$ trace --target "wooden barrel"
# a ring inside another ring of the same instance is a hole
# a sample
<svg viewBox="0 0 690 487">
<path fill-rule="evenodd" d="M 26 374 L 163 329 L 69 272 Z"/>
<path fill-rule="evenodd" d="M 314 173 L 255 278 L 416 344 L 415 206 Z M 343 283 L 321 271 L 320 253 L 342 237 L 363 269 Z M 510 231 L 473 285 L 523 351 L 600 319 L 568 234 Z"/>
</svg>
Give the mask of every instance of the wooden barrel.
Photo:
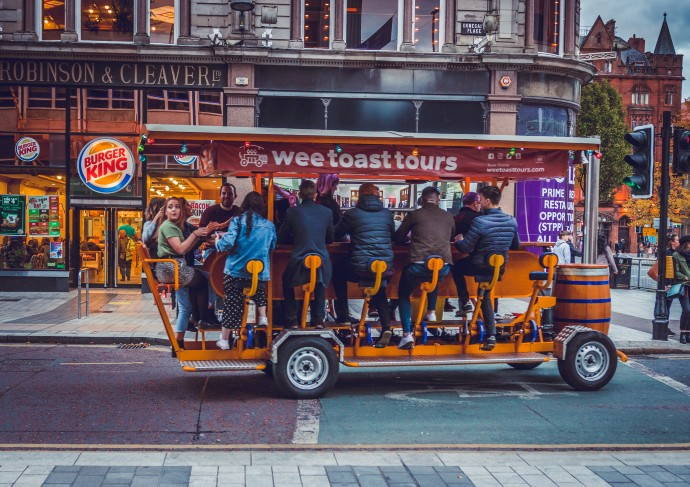
<svg viewBox="0 0 690 487">
<path fill-rule="evenodd" d="M 556 303 L 553 320 L 555 331 L 559 332 L 565 327 L 571 325 L 580 325 L 608 334 L 611 314 L 611 304 L 609 282 L 609 267 L 604 265 L 570 264 L 558 266 L 553 294 L 556 298 Z"/>
</svg>

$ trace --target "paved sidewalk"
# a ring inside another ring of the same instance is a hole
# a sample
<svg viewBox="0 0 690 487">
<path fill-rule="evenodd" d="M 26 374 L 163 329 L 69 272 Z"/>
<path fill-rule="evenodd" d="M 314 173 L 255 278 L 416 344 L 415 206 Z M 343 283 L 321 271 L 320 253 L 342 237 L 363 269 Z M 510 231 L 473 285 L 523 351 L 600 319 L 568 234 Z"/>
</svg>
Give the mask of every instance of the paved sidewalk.
<svg viewBox="0 0 690 487">
<path fill-rule="evenodd" d="M 4 293 L 0 299 L 0 342 L 108 344 L 146 342 L 152 344 L 167 345 L 168 341 L 163 329 L 161 321 L 150 294 L 142 295 L 139 289 L 92 289 L 90 293 L 89 317 L 85 316 L 85 308 L 82 304 L 82 318 L 77 320 L 77 306 L 78 298 L 76 290 L 65 293 Z M 612 323 L 609 334 L 619 350 L 629 354 L 658 353 L 690 353 L 690 345 L 681 345 L 675 337 L 670 337 L 668 341 L 654 341 L 651 335 L 655 293 L 642 290 L 612 290 Z M 501 299 L 499 307 L 501 313 L 524 311 L 526 304 L 522 301 L 513 299 Z M 671 308 L 671 328 L 677 332 L 680 307 L 675 303 Z M 169 316 L 173 317 L 175 311 L 166 306 Z M 450 318 L 454 315 L 450 313 L 445 317 Z"/>
<path fill-rule="evenodd" d="M 31 451 L 0 452 L 0 486 L 115 486 L 150 487 L 155 485 L 212 487 L 219 486 L 276 487 L 365 486 L 461 486 L 465 487 L 524 486 L 544 487 L 559 486 L 690 486 L 689 456 L 686 450 L 641 452 L 637 451 L 558 452 L 528 451 L 359 451 L 295 450 L 291 451 L 171 451 L 167 452 Z"/>
</svg>

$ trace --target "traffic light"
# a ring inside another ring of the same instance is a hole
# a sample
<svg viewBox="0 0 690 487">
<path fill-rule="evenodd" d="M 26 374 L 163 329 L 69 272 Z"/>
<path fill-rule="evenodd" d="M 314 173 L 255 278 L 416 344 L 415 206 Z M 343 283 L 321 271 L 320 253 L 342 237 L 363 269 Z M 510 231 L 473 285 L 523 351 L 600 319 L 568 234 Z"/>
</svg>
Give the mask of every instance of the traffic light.
<svg viewBox="0 0 690 487">
<path fill-rule="evenodd" d="M 690 131 L 687 131 L 681 128 L 674 131 L 673 169 L 675 174 L 690 174 Z"/>
<path fill-rule="evenodd" d="M 625 162 L 633 167 L 633 175 L 624 178 L 624 183 L 630 187 L 633 198 L 650 198 L 653 192 L 654 162 L 654 126 L 650 124 L 636 127 L 633 132 L 627 133 L 624 137 L 625 141 L 631 144 L 633 149 L 633 153 L 624 157 Z"/>
</svg>

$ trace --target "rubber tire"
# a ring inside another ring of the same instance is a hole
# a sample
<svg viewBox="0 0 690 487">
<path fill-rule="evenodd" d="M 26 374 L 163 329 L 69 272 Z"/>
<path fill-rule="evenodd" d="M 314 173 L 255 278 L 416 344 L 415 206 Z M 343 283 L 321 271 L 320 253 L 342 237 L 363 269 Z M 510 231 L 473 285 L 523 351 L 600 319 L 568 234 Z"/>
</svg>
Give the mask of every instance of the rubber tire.
<svg viewBox="0 0 690 487">
<path fill-rule="evenodd" d="M 596 331 L 592 331 L 577 334 L 568 344 L 565 360 L 558 360 L 558 367 L 560 375 L 567 384 L 579 391 L 594 391 L 602 388 L 612 379 L 616 371 L 618 359 L 614 344 L 608 336 Z M 588 372 L 585 367 L 596 365 L 591 362 L 587 365 L 588 360 L 601 361 L 600 366 Z"/>
<path fill-rule="evenodd" d="M 333 347 L 324 338 L 303 336 L 290 339 L 281 346 L 278 352 L 278 361 L 273 368 L 273 375 L 279 389 L 288 397 L 299 399 L 309 399 L 320 398 L 334 386 L 338 378 L 339 370 L 339 363 Z M 301 380 L 293 373 L 299 371 L 301 366 L 309 368 L 310 366 L 314 367 L 317 377 L 314 378 L 315 383 L 300 385 Z M 317 371 L 321 367 L 321 372 Z"/>
<path fill-rule="evenodd" d="M 531 362 L 527 363 L 508 363 L 509 366 L 517 370 L 531 370 L 536 368 L 544 363 L 545 362 Z"/>
</svg>

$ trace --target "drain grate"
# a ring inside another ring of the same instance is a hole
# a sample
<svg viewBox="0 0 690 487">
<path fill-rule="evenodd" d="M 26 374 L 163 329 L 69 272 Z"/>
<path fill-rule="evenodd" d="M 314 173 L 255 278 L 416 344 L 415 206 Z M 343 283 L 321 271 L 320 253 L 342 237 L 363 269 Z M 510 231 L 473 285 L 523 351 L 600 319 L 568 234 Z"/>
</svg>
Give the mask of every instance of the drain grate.
<svg viewBox="0 0 690 487">
<path fill-rule="evenodd" d="M 0 298 L 0 302 L 18 302 L 22 299 L 18 298 Z"/>
<path fill-rule="evenodd" d="M 113 313 L 113 311 L 111 310 L 95 310 L 90 313 Z"/>
<path fill-rule="evenodd" d="M 0 366 L 9 367 L 43 367 L 54 364 L 55 360 L 51 359 L 7 359 L 3 360 L 0 360 Z"/>
<path fill-rule="evenodd" d="M 139 343 L 137 344 L 117 344 L 117 348 L 119 349 L 123 349 L 127 350 L 132 349 L 141 349 L 148 348 L 150 345 L 147 343 Z"/>
</svg>

